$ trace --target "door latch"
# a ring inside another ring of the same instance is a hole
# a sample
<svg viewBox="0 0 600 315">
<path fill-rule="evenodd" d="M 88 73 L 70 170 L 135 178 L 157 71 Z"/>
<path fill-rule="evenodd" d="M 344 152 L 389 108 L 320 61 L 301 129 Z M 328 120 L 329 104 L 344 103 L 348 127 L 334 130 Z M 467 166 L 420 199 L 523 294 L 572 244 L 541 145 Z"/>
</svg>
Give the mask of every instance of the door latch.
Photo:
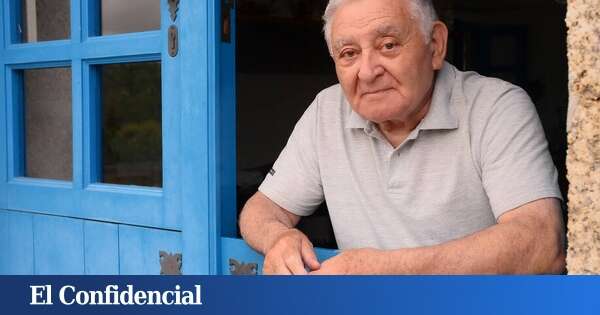
<svg viewBox="0 0 600 315">
<path fill-rule="evenodd" d="M 168 52 L 171 57 L 175 57 L 178 53 L 178 30 L 176 26 L 175 25 L 171 25 L 168 30 Z"/>
<path fill-rule="evenodd" d="M 168 40 L 168 52 L 169 56 L 173 57 L 177 56 L 179 47 L 178 46 L 178 30 L 177 25 L 173 24 L 169 27 L 167 32 Z M 176 21 L 179 8 L 179 4 L 180 0 L 167 0 L 169 8 L 170 18 L 172 23 Z"/>
</svg>

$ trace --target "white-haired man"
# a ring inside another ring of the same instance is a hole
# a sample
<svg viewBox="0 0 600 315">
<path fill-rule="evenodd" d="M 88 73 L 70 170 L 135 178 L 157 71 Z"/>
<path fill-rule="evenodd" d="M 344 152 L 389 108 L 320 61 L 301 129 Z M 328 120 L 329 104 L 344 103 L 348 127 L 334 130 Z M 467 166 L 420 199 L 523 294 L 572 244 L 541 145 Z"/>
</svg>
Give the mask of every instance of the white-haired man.
<svg viewBox="0 0 600 315">
<path fill-rule="evenodd" d="M 547 149 L 547 143 L 534 106 L 524 91 L 506 82 L 459 71 L 445 61 L 448 30 L 437 18 L 430 0 L 331 0 L 325 12 L 325 34 L 340 84 L 322 91 L 297 124 L 285 148 L 257 192 L 245 205 L 240 220 L 241 234 L 252 247 L 265 254 L 264 274 L 395 274 L 558 273 L 564 269 L 564 229 L 560 211 L 560 193 L 557 186 L 557 173 Z M 319 263 L 308 238 L 294 227 L 302 216 L 309 215 L 325 199 L 327 203 L 341 254 Z"/>
</svg>

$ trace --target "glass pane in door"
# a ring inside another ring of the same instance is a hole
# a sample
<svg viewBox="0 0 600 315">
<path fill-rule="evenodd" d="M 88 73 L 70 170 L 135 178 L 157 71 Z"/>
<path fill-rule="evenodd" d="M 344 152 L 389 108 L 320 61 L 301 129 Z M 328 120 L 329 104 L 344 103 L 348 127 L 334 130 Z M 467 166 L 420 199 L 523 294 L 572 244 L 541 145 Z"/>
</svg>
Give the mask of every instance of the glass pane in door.
<svg viewBox="0 0 600 315">
<path fill-rule="evenodd" d="M 24 127 L 24 135 L 25 167 L 24 172 L 26 177 L 62 180 L 72 180 L 72 117 L 71 68 L 47 68 L 41 69 L 22 70 L 23 83 Z"/>
<path fill-rule="evenodd" d="M 21 22 L 17 25 L 21 40 L 21 42 L 26 43 L 65 39 L 70 38 L 70 0 L 20 0 L 21 10 Z"/>
<path fill-rule="evenodd" d="M 161 66 L 160 62 L 111 64 L 98 66 L 101 77 L 102 121 L 102 182 L 115 184 L 162 187 L 162 147 Z"/>
<path fill-rule="evenodd" d="M 156 30 L 160 29 L 160 0 L 101 0 L 100 20 L 101 26 L 99 35 L 106 35 Z M 166 0 L 164 2 L 166 6 Z"/>
</svg>

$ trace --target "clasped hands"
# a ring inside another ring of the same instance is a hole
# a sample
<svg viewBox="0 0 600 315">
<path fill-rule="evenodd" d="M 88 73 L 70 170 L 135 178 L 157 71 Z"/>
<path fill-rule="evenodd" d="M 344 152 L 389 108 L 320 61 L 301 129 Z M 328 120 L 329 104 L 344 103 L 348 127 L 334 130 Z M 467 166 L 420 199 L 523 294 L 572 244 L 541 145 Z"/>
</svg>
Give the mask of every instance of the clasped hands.
<svg viewBox="0 0 600 315">
<path fill-rule="evenodd" d="M 376 272 L 372 269 L 374 261 L 384 257 L 383 251 L 369 248 L 346 250 L 335 256 L 321 263 L 317 259 L 312 244 L 307 237 L 303 233 L 296 229 L 292 229 L 280 234 L 267 251 L 265 257 L 263 271 L 264 275 L 349 275 L 372 274 Z"/>
</svg>

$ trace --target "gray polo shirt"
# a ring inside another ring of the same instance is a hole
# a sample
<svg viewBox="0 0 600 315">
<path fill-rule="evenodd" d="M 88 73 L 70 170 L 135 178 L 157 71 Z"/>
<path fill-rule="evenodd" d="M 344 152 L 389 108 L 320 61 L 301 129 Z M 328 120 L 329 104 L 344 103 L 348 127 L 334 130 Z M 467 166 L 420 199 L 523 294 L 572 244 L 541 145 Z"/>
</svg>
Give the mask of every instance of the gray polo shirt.
<svg viewBox="0 0 600 315">
<path fill-rule="evenodd" d="M 548 151 L 547 142 L 534 105 L 523 90 L 502 80 L 484 77 L 472 72 L 461 72 L 447 62 L 437 75 L 431 107 L 427 115 L 400 146 L 393 148 L 372 122 L 367 121 L 352 110 L 339 85 L 332 86 L 319 94 L 298 122 L 286 146 L 258 190 L 279 205 L 300 216 L 309 215 L 326 199 L 339 249 L 372 247 L 383 249 L 395 249 L 433 245 L 460 238 L 494 225 L 503 213 L 532 201 L 547 197 L 562 198 L 557 183 L 557 172 Z"/>
</svg>

